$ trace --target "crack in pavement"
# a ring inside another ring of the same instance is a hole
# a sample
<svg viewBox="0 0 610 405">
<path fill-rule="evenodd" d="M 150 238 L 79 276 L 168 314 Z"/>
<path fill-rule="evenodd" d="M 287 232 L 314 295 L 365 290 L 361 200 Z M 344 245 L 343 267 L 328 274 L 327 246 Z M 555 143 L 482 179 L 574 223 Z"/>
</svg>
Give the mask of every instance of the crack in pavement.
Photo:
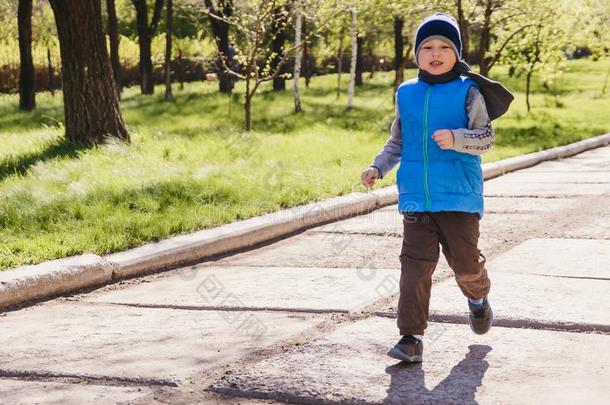
<svg viewBox="0 0 610 405">
<path fill-rule="evenodd" d="M 594 333 L 610 335 L 610 325 L 583 323 L 578 323 L 566 322 L 562 323 L 549 321 L 544 321 L 532 319 L 517 319 L 500 317 L 494 316 L 493 327 L 501 327 L 527 329 L 559 331 L 577 333 Z M 466 312 L 464 315 L 442 314 L 431 312 L 429 319 L 430 322 L 457 324 L 469 324 Z M 379 311 L 374 314 L 375 316 L 395 319 L 397 316 L 395 312 Z"/>
<path fill-rule="evenodd" d="M 178 382 L 167 379 L 158 379 L 138 377 L 126 377 L 64 373 L 58 373 L 47 371 L 43 371 L 0 369 L 0 379 L 6 379 L 32 381 L 69 383 L 75 384 L 84 383 L 93 385 L 130 387 L 131 386 L 164 387 L 178 387 Z"/>
<path fill-rule="evenodd" d="M 276 307 L 258 307 L 240 306 L 228 307 L 222 306 L 188 305 L 158 304 L 139 304 L 131 303 L 109 302 L 93 302 L 85 301 L 81 302 L 88 305 L 101 306 L 109 305 L 110 306 L 122 306 L 147 309 L 166 309 L 181 310 L 204 311 L 216 311 L 239 312 L 249 311 L 254 312 L 278 312 L 301 313 L 324 314 L 346 314 L 350 312 L 349 310 L 339 309 L 290 308 Z"/>
<path fill-rule="evenodd" d="M 535 275 L 538 276 L 554 278 L 565 278 L 574 279 L 593 280 L 606 281 L 610 281 L 610 278 L 599 277 L 585 276 L 579 276 L 557 275 L 542 274 L 534 273 L 526 273 L 516 272 L 515 274 Z"/>
<path fill-rule="evenodd" d="M 344 400 L 336 401 L 328 399 L 309 398 L 284 392 L 278 393 L 270 393 L 247 389 L 229 388 L 214 388 L 211 392 L 217 393 L 229 397 L 254 398 L 263 400 L 286 401 L 281 403 L 305 405 L 344 405 L 347 403 Z M 380 402 L 372 402 L 359 399 L 357 402 L 358 405 L 380 405 Z"/>
<path fill-rule="evenodd" d="M 311 233 L 315 233 L 322 234 L 320 233 L 333 234 L 346 234 L 353 235 L 376 236 L 386 236 L 391 237 L 402 238 L 404 234 L 396 232 L 374 232 L 352 231 L 347 230 L 345 231 L 327 231 L 323 230 L 321 231 L 310 231 Z"/>
</svg>

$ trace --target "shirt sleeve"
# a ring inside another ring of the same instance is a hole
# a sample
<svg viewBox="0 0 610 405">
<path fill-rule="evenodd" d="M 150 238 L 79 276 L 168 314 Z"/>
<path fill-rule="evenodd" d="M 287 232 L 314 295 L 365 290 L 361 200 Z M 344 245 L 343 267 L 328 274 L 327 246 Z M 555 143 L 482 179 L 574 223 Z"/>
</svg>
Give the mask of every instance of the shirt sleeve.
<svg viewBox="0 0 610 405">
<path fill-rule="evenodd" d="M 454 136 L 454 150 L 474 155 L 480 155 L 491 149 L 495 142 L 495 136 L 483 97 L 479 90 L 476 86 L 471 86 L 468 92 L 466 103 L 466 110 L 468 118 L 468 128 L 451 129 Z"/>
<path fill-rule="evenodd" d="M 373 162 L 370 166 L 376 168 L 379 172 L 380 179 L 396 165 L 400 162 L 402 147 L 402 138 L 400 118 L 397 108 L 396 111 L 396 115 L 391 127 L 391 133 L 380 153 L 375 158 Z"/>
</svg>

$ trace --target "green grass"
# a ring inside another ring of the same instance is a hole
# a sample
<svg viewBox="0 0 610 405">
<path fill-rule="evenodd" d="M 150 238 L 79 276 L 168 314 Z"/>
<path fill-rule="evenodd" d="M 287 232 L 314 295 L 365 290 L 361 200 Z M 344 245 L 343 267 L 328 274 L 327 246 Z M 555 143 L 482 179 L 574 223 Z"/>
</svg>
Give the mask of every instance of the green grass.
<svg viewBox="0 0 610 405">
<path fill-rule="evenodd" d="M 0 269 L 86 252 L 101 254 L 122 250 L 173 235 L 211 227 L 288 207 L 365 189 L 359 183 L 360 171 L 369 164 L 386 140 L 393 115 L 391 73 L 378 73 L 357 91 L 355 109 L 345 112 L 345 95 L 335 99 L 336 76 L 314 77 L 310 89 L 302 85 L 304 114 L 293 114 L 291 90 L 279 95 L 265 86 L 254 102 L 254 133 L 242 134 L 241 86 L 232 98 L 218 94 L 214 83 L 191 83 L 180 92 L 175 86 L 176 100 L 170 104 L 162 101 L 162 87 L 155 96 L 140 96 L 137 88 L 126 89 L 121 106 L 132 138 L 131 144 L 112 143 L 95 148 L 78 148 L 63 141 L 63 112 L 60 95 L 41 94 L 37 96 L 38 109 L 32 113 L 18 112 L 16 96 L 0 96 L 0 234 Z M 610 110 L 610 96 L 598 97 L 609 60 L 599 62 L 575 61 L 568 64 L 569 70 L 558 84 L 558 98 L 542 92 L 541 84 L 536 82 L 532 113 L 526 114 L 522 79 L 507 78 L 503 66 L 494 71 L 518 97 L 509 114 L 495 122 L 498 143 L 483 159 L 489 161 L 564 144 L 607 132 L 610 128 L 605 112 Z M 383 186 L 394 183 L 393 172 L 377 184 Z"/>
</svg>

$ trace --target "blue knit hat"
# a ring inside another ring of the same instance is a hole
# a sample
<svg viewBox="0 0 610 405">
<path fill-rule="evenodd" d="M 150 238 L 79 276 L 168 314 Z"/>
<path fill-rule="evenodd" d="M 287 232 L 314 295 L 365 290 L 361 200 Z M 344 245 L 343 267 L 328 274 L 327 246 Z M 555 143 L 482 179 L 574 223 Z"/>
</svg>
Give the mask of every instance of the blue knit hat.
<svg viewBox="0 0 610 405">
<path fill-rule="evenodd" d="M 452 46 L 456 54 L 458 61 L 462 56 L 462 45 L 459 27 L 456 20 L 451 16 L 441 13 L 437 13 L 428 17 L 421 23 L 417 30 L 415 41 L 415 61 L 417 65 L 417 56 L 421 46 L 426 40 L 433 39 L 440 39 Z"/>
</svg>

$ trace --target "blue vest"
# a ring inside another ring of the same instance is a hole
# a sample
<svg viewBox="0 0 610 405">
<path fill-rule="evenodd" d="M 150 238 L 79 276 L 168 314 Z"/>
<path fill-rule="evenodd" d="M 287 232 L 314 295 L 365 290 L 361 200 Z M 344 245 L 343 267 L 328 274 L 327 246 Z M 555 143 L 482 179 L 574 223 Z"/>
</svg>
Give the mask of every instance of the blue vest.
<svg viewBox="0 0 610 405">
<path fill-rule="evenodd" d="M 430 136 L 438 129 L 468 128 L 468 119 L 465 107 L 468 89 L 476 83 L 464 75 L 452 81 L 433 85 L 415 78 L 400 85 L 397 91 L 397 105 L 400 118 L 402 134 L 402 148 L 400 165 L 397 174 L 397 185 L 399 194 L 398 207 L 400 212 L 425 212 L 456 211 L 477 213 L 479 218 L 483 218 L 483 180 L 480 157 L 448 149 L 442 150 Z"/>
</svg>

